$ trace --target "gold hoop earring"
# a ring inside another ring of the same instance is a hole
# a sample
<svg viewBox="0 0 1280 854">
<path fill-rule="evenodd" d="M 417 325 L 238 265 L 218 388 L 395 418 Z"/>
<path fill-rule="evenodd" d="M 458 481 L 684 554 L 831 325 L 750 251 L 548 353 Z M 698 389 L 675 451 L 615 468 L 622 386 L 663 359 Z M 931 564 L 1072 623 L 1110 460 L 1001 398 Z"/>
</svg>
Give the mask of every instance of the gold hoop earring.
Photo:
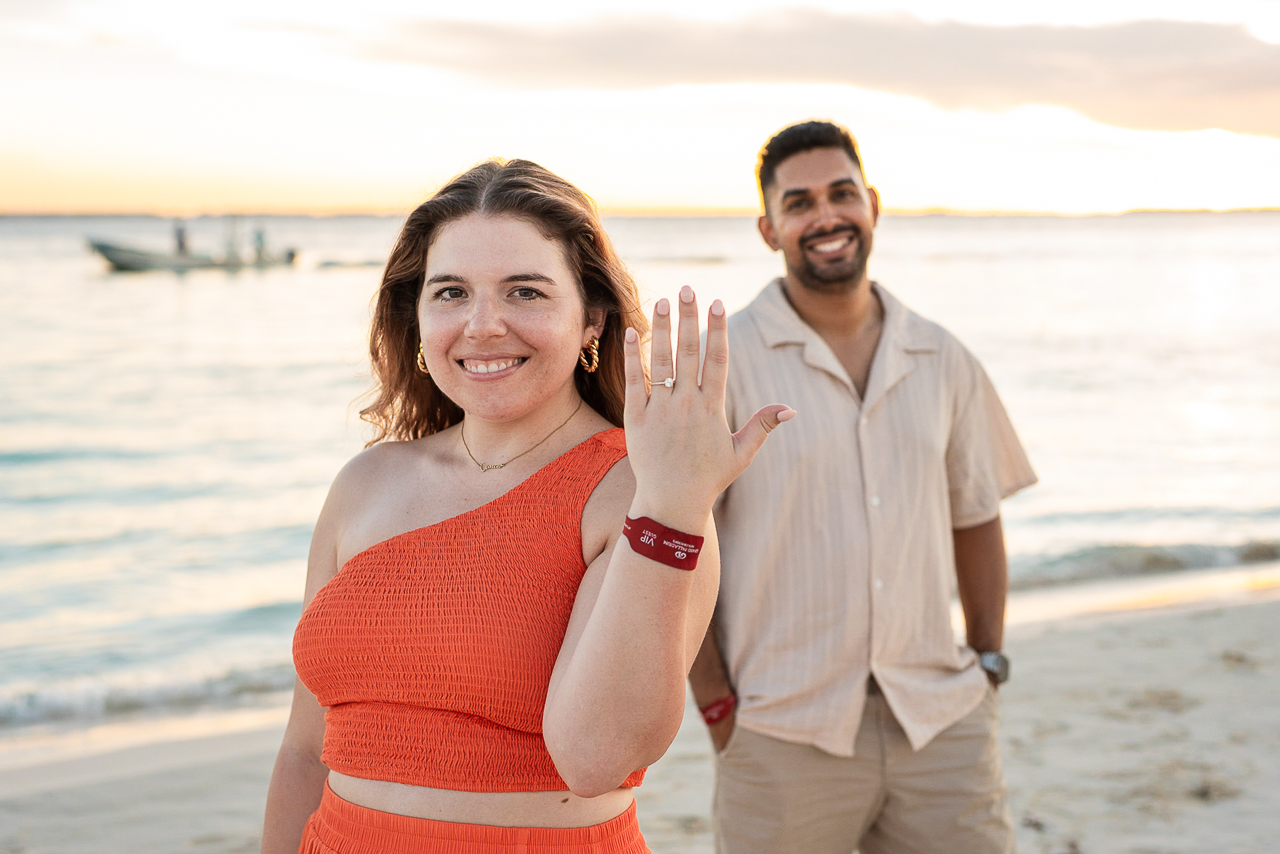
<svg viewBox="0 0 1280 854">
<path fill-rule="evenodd" d="M 425 356 L 422 343 L 420 341 L 419 351 L 417 355 L 416 362 L 418 370 L 424 374 L 429 375 L 429 371 L 425 362 Z"/>
<path fill-rule="evenodd" d="M 593 337 L 590 343 L 579 353 L 579 361 L 581 365 L 587 373 L 593 373 L 597 371 L 599 364 L 599 354 L 598 349 L 599 341 L 599 337 Z M 588 351 L 590 354 L 590 360 L 588 363 L 587 356 Z"/>
</svg>

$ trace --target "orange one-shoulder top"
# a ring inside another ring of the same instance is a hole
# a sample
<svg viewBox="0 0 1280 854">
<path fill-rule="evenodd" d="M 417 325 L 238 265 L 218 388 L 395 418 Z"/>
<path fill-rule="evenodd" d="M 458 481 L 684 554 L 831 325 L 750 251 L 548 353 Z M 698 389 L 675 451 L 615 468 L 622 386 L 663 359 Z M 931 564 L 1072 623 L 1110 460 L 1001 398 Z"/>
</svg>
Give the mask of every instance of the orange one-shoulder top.
<svg viewBox="0 0 1280 854">
<path fill-rule="evenodd" d="M 582 558 L 581 517 L 588 498 L 609 469 L 627 454 L 622 429 L 610 429 L 582 442 L 494 501 L 450 519 L 379 542 L 348 560 L 304 610 L 294 636 L 293 654 L 298 675 L 327 710 L 322 760 L 330 769 L 352 776 L 428 787 L 477 792 L 560 791 L 569 788 L 556 770 L 542 735 L 542 716 L 550 678 L 586 566 Z M 639 786 L 645 770 L 640 768 L 625 780 L 623 786 Z"/>
</svg>

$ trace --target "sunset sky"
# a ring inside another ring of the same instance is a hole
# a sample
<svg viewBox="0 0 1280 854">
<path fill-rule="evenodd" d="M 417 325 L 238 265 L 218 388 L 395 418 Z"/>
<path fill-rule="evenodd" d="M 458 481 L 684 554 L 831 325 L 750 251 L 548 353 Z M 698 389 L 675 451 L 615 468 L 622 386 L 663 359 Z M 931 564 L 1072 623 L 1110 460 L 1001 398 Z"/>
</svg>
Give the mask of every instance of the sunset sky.
<svg viewBox="0 0 1280 854">
<path fill-rule="evenodd" d="M 609 211 L 751 210 L 757 203 L 752 171 L 758 149 L 773 131 L 796 120 L 820 116 L 846 123 L 860 139 L 868 174 L 890 208 L 1085 213 L 1147 208 L 1280 207 L 1280 0 L 1093 0 L 973 3 L 920 0 L 851 3 L 738 0 L 718 6 L 666 0 L 532 3 L 497 0 L 480 4 L 372 0 L 356 3 L 226 0 L 215 4 L 146 0 L 0 0 L 0 213 L 83 212 L 402 212 L 449 176 L 491 155 L 532 158 L 579 184 Z"/>
</svg>

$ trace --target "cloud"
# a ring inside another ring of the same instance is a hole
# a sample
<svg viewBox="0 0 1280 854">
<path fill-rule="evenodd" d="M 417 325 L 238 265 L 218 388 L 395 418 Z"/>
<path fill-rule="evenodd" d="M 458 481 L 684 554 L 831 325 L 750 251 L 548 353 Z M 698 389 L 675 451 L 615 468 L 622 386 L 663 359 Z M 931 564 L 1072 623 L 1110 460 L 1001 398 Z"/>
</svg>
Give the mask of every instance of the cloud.
<svg viewBox="0 0 1280 854">
<path fill-rule="evenodd" d="M 1051 104 L 1069 107 L 1105 124 L 1137 129 L 1194 130 L 1209 128 L 1280 137 L 1280 46 L 1261 42 L 1240 25 L 1150 20 L 1089 27 L 1034 25 L 1000 27 L 954 22 L 929 23 L 905 16 L 873 17 L 801 9 L 730 22 L 697 22 L 658 18 L 610 19 L 553 28 L 442 20 L 403 21 L 394 35 L 362 50 L 377 59 L 425 64 L 517 88 L 633 89 L 670 85 L 751 82 L 808 82 L 837 83 L 920 97 L 942 107 L 999 110 L 1025 104 Z"/>
</svg>

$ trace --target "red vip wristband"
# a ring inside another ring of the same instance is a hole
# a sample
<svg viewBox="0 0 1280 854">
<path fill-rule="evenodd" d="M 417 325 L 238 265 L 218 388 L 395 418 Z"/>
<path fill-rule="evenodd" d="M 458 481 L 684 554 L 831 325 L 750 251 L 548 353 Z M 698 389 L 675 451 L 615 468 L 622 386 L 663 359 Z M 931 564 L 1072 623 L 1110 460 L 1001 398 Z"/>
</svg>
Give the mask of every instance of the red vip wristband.
<svg viewBox="0 0 1280 854">
<path fill-rule="evenodd" d="M 691 571 L 695 569 L 699 553 L 705 538 L 688 534 L 664 526 L 649 517 L 634 519 L 627 517 L 624 521 L 624 534 L 634 552 L 655 561 L 682 570 Z"/>
<path fill-rule="evenodd" d="M 725 719 L 732 713 L 736 706 L 736 696 L 732 694 L 699 709 L 705 722 L 709 727 Z"/>
</svg>

